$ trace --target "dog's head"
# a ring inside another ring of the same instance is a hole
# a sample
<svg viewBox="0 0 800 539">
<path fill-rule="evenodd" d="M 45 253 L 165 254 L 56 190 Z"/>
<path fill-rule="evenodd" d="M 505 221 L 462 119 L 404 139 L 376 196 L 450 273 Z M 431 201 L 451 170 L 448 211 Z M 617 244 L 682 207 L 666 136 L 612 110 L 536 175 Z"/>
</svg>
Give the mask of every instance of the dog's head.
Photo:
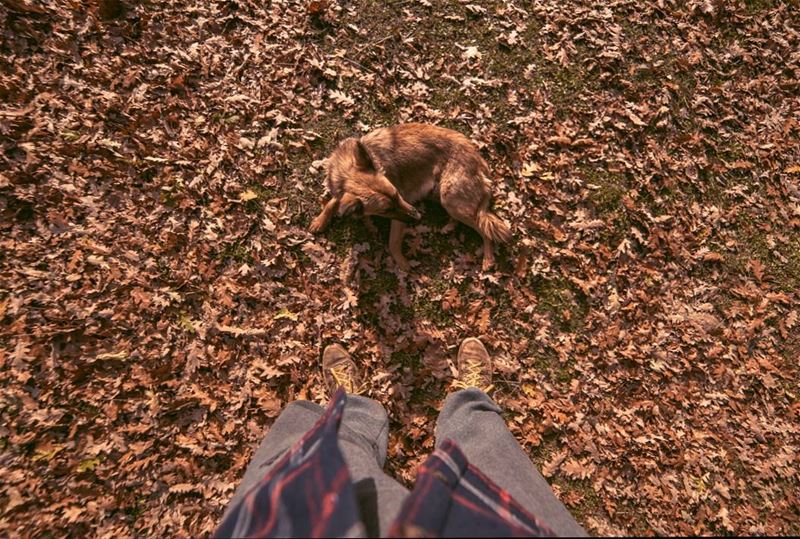
<svg viewBox="0 0 800 539">
<path fill-rule="evenodd" d="M 329 182 L 337 188 L 331 190 L 338 194 L 338 208 L 337 212 L 338 216 L 355 215 L 375 215 L 407 222 L 421 219 L 420 213 L 404 199 L 397 189 L 375 164 L 364 145 L 357 139 L 351 138 L 343 141 L 331 157 L 328 164 Z"/>
</svg>

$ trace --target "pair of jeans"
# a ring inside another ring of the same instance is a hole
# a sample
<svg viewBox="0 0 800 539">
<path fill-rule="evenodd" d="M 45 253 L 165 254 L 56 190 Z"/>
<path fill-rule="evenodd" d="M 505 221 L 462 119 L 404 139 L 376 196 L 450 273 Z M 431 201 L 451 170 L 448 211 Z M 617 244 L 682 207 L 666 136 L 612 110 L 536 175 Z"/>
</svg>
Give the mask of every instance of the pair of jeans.
<svg viewBox="0 0 800 539">
<path fill-rule="evenodd" d="M 470 462 L 497 485 L 505 490 L 524 508 L 560 536 L 587 536 L 586 532 L 575 520 L 563 504 L 557 499 L 546 481 L 529 459 L 508 429 L 498 406 L 482 391 L 471 388 L 452 393 L 446 398 L 435 428 L 436 445 L 449 438 L 456 442 Z M 380 403 L 364 397 L 348 395 L 339 432 L 339 443 L 355 487 L 358 503 L 367 533 L 371 536 L 384 536 L 397 515 L 408 490 L 384 472 L 388 440 L 388 415 Z M 313 427 L 325 410 L 321 406 L 307 401 L 294 401 L 285 408 L 259 446 L 228 506 L 232 508 L 299 439 Z"/>
</svg>

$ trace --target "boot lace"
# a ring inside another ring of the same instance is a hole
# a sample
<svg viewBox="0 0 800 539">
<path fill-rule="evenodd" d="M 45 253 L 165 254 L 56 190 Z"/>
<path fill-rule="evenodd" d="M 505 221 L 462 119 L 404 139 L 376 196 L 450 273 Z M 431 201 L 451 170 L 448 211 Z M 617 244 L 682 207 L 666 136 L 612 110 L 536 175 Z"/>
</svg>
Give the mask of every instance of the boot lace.
<svg viewBox="0 0 800 539">
<path fill-rule="evenodd" d="M 482 386 L 486 381 L 482 362 L 478 361 L 465 361 L 463 372 L 459 372 L 459 377 L 453 381 L 452 387 L 456 389 L 467 389 L 473 387 L 483 390 L 484 392 L 488 392 L 492 390 L 495 385 Z"/>
<path fill-rule="evenodd" d="M 356 381 L 351 368 L 347 365 L 338 366 L 329 368 L 330 373 L 337 385 L 337 387 L 343 387 L 347 393 L 354 394 L 360 394 L 364 392 L 365 388 L 365 384 L 356 385 Z"/>
</svg>

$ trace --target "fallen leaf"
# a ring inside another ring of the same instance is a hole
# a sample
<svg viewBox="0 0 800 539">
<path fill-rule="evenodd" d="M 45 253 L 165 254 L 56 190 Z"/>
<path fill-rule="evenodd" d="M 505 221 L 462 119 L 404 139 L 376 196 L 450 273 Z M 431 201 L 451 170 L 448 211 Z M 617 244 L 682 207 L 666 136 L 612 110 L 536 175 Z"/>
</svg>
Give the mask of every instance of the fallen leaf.
<svg viewBox="0 0 800 539">
<path fill-rule="evenodd" d="M 258 198 L 258 195 L 253 191 L 249 189 L 239 194 L 239 197 L 242 202 L 246 202 Z"/>
<path fill-rule="evenodd" d="M 293 313 L 287 309 L 283 308 L 276 314 L 272 317 L 276 320 L 283 319 L 289 319 L 296 322 L 299 318 L 297 314 Z"/>
<path fill-rule="evenodd" d="M 553 456 L 542 468 L 542 474 L 546 477 L 552 477 L 559 469 L 569 453 L 568 449 L 564 449 Z"/>
</svg>

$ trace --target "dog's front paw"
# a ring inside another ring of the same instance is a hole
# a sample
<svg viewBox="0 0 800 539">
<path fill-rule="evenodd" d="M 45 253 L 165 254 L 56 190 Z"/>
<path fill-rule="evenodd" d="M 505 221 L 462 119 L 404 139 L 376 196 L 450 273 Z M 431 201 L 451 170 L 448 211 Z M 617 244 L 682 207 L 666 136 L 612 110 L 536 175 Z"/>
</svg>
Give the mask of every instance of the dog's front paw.
<svg viewBox="0 0 800 539">
<path fill-rule="evenodd" d="M 487 272 L 491 270 L 494 266 L 494 258 L 484 257 L 482 264 L 482 270 L 483 272 Z"/>
<path fill-rule="evenodd" d="M 318 217 L 311 221 L 311 223 L 308 230 L 313 234 L 321 233 L 324 229 L 326 224 L 325 220 Z"/>
<path fill-rule="evenodd" d="M 393 254 L 392 256 L 398 268 L 399 269 L 404 272 L 408 273 L 411 269 L 410 263 L 408 261 L 405 257 L 401 255 L 397 255 Z"/>
</svg>

